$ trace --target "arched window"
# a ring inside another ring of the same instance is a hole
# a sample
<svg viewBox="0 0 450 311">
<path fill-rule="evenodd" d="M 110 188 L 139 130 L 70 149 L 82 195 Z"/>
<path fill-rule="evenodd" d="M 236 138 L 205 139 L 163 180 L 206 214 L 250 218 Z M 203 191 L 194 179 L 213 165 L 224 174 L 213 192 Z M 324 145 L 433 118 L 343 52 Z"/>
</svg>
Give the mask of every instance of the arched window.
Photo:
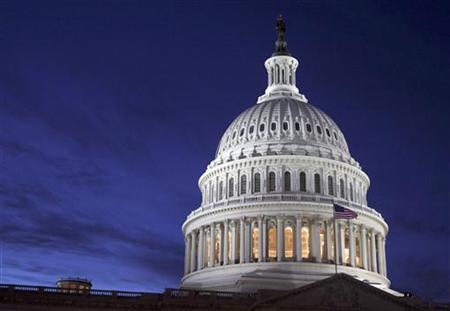
<svg viewBox="0 0 450 311">
<path fill-rule="evenodd" d="M 271 68 L 270 83 L 271 86 L 274 82 L 274 70 L 272 66 Z"/>
<path fill-rule="evenodd" d="M 281 72 L 282 72 L 282 83 L 283 83 L 287 82 L 285 80 L 285 71 L 283 68 Z"/>
<path fill-rule="evenodd" d="M 344 180 L 342 179 L 340 179 L 340 194 L 341 198 L 345 198 L 345 191 Z"/>
<path fill-rule="evenodd" d="M 274 172 L 270 172 L 269 174 L 269 178 L 268 191 L 270 192 L 274 192 L 276 189 L 276 176 Z"/>
<path fill-rule="evenodd" d="M 332 137 L 331 136 L 330 132 L 328 128 L 325 129 L 327 130 L 325 130 L 328 137 Z"/>
<path fill-rule="evenodd" d="M 320 176 L 317 172 L 315 175 L 314 173 L 314 187 L 315 193 L 321 193 L 321 183 Z"/>
<path fill-rule="evenodd" d="M 349 188 L 350 196 L 350 200 L 353 201 L 354 199 L 353 191 L 353 187 L 352 183 L 350 183 Z"/>
<path fill-rule="evenodd" d="M 219 201 L 223 199 L 223 181 L 220 181 L 219 184 L 218 195 L 218 199 Z"/>
<path fill-rule="evenodd" d="M 328 194 L 330 195 L 334 195 L 334 191 L 333 178 L 332 176 L 328 176 Z"/>
<path fill-rule="evenodd" d="M 276 130 L 276 125 L 278 125 L 274 122 L 272 122 L 271 125 L 271 130 L 274 131 Z"/>
<path fill-rule="evenodd" d="M 249 129 L 249 134 L 252 134 L 254 131 L 254 125 L 251 125 Z"/>
<path fill-rule="evenodd" d="M 285 243 L 284 256 L 286 258 L 293 258 L 294 242 L 293 237 L 294 239 L 293 229 L 291 226 L 287 226 L 284 230 L 284 239 Z"/>
<path fill-rule="evenodd" d="M 246 194 L 247 184 L 247 180 L 246 175 L 242 175 L 241 177 L 240 186 L 240 193 L 241 195 Z"/>
<path fill-rule="evenodd" d="M 289 127 L 289 123 L 287 122 L 283 122 L 283 130 L 286 131 L 287 131 Z"/>
<path fill-rule="evenodd" d="M 310 253 L 309 242 L 309 228 L 306 226 L 302 226 L 301 230 L 302 248 L 302 258 L 308 258 Z"/>
<path fill-rule="evenodd" d="M 276 71 L 277 79 L 277 83 L 280 83 L 280 69 L 279 65 L 276 65 Z"/>
<path fill-rule="evenodd" d="M 306 129 L 308 133 L 311 133 L 312 131 L 311 125 L 308 123 L 306 125 Z"/>
<path fill-rule="evenodd" d="M 300 191 L 302 192 L 306 192 L 306 173 L 304 172 L 300 172 Z"/>
<path fill-rule="evenodd" d="M 265 124 L 263 123 L 259 125 L 261 126 L 259 128 L 260 132 L 263 132 L 265 128 Z"/>
<path fill-rule="evenodd" d="M 272 227 L 269 228 L 268 233 L 268 257 L 271 258 L 276 258 L 277 256 L 276 233 L 276 228 L 272 226 Z"/>
<path fill-rule="evenodd" d="M 291 191 L 291 176 L 290 172 L 285 172 L 284 175 L 284 190 L 287 191 Z"/>
<path fill-rule="evenodd" d="M 316 128 L 319 135 L 323 134 L 322 133 L 322 128 L 321 127 L 317 125 Z"/>
<path fill-rule="evenodd" d="M 245 130 L 243 127 L 240 132 L 240 136 L 243 136 L 245 131 Z"/>
<path fill-rule="evenodd" d="M 230 178 L 229 181 L 228 193 L 228 197 L 233 197 L 234 193 L 234 179 L 232 178 Z"/>
<path fill-rule="evenodd" d="M 255 173 L 254 176 L 254 192 L 257 193 L 261 192 L 261 177 L 260 173 Z"/>
<path fill-rule="evenodd" d="M 258 260 L 259 250 L 259 229 L 258 227 L 254 227 L 252 231 L 252 247 L 251 245 L 252 251 L 252 261 L 254 261 L 254 262 Z"/>
<path fill-rule="evenodd" d="M 300 124 L 301 123 L 297 122 L 295 124 L 295 129 L 296 131 L 300 131 Z"/>
</svg>

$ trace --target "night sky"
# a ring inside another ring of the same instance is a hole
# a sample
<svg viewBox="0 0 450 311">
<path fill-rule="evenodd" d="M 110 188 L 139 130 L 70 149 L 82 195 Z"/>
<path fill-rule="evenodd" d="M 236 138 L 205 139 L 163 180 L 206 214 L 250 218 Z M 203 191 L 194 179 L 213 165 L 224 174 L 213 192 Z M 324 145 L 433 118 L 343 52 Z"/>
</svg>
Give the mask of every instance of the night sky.
<svg viewBox="0 0 450 311">
<path fill-rule="evenodd" d="M 450 301 L 449 159 L 448 126 L 450 107 L 450 1 L 254 1 L 57 1 L 2 1 L 0 5 L 0 242 L 3 247 L 3 283 L 51 285 L 61 276 L 77 276 L 92 279 L 95 288 L 148 291 L 160 291 L 167 287 L 178 287 L 183 268 L 184 248 L 181 226 L 187 215 L 201 203 L 197 180 L 214 156 L 218 142 L 225 129 L 238 114 L 255 103 L 266 87 L 266 74 L 263 62 L 272 54 L 275 38 L 275 19 L 281 13 L 286 17 L 288 48 L 301 61 L 297 74 L 299 88 L 312 103 L 329 114 L 345 134 L 351 153 L 371 179 L 368 197 L 369 205 L 382 213 L 390 228 L 387 240 L 388 275 L 395 290 L 412 292 L 424 298 L 439 301 Z"/>
</svg>

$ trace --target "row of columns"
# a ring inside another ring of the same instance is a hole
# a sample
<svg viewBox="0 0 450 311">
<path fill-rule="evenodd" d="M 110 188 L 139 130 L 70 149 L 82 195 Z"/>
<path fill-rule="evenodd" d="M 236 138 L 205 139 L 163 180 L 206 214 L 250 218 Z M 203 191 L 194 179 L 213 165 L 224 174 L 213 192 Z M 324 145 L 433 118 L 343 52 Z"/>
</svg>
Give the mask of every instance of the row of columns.
<svg viewBox="0 0 450 311">
<path fill-rule="evenodd" d="M 274 261 L 301 261 L 334 263 L 356 267 L 379 273 L 386 276 L 385 238 L 381 234 L 367 228 L 363 225 L 348 221 L 339 220 L 333 223 L 333 219 L 304 218 L 300 216 L 292 217 L 281 216 L 273 217 L 262 216 L 255 218 L 245 218 L 215 222 L 192 231 L 186 237 L 185 260 L 185 274 L 209 267 L 239 263 Z M 293 229 L 292 257 L 287 258 L 285 253 L 285 230 L 288 226 Z M 276 256 L 270 256 L 269 251 L 268 226 L 276 228 Z M 304 245 L 302 239 L 302 229 L 305 225 L 308 229 L 308 239 Z M 359 227 L 358 246 L 359 256 L 357 257 L 356 232 Z M 349 262 L 345 262 L 346 245 L 347 241 Z M 253 236 L 253 228 L 258 228 L 256 241 Z M 257 258 L 253 258 L 252 253 L 253 249 L 257 249 Z M 308 256 L 303 258 L 302 250 L 307 250 Z M 348 232 L 348 240 L 346 240 L 346 228 Z M 335 247 L 337 256 L 335 260 Z M 355 262 L 358 257 L 359 263 Z M 205 248 L 209 251 L 208 255 Z"/>
</svg>

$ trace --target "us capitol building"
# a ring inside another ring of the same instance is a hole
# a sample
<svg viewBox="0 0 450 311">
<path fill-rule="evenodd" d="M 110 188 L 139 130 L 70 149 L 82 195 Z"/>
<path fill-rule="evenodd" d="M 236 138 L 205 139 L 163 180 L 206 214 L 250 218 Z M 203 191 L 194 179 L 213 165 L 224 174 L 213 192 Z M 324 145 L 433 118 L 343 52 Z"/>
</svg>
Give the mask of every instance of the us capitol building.
<svg viewBox="0 0 450 311">
<path fill-rule="evenodd" d="M 367 197 L 370 181 L 357 161 L 351 156 L 345 137 L 337 125 L 329 116 L 309 102 L 296 86 L 296 72 L 299 62 L 288 51 L 285 36 L 285 23 L 280 17 L 277 23 L 278 38 L 275 44 L 275 51 L 265 62 L 268 78 L 265 93 L 258 98 L 257 102 L 239 115 L 229 126 L 221 138 L 215 157 L 199 180 L 202 197 L 201 206 L 189 215 L 182 228 L 185 238 L 185 275 L 182 280 L 182 288 L 209 289 L 228 291 L 251 292 L 260 289 L 284 290 L 299 287 L 333 275 L 338 263 L 338 272 L 345 273 L 379 288 L 388 290 L 390 283 L 387 274 L 385 247 L 388 227 L 381 214 L 368 205 Z M 333 221 L 334 203 L 349 208 L 358 214 L 355 220 L 338 221 L 335 227 Z"/>
<path fill-rule="evenodd" d="M 90 280 L 75 278 L 60 279 L 55 287 L 8 284 L 0 284 L 0 310 L 12 311 L 141 310 L 227 310 L 234 311 L 267 310 L 337 310 L 346 311 L 369 310 L 450 310 L 450 304 L 425 303 L 411 294 L 401 294 L 391 289 L 387 273 L 385 248 L 388 226 L 379 212 L 368 206 L 367 193 L 370 183 L 369 178 L 350 154 L 344 135 L 330 117 L 309 103 L 296 86 L 296 70 L 299 62 L 288 51 L 285 36 L 286 27 L 280 15 L 276 27 L 278 35 L 274 53 L 265 63 L 268 76 L 268 86 L 257 102 L 242 113 L 233 121 L 221 138 L 215 157 L 199 180 L 202 197 L 201 205 L 188 216 L 182 227 L 185 240 L 185 258 L 184 275 L 179 289 L 166 289 L 161 293 L 135 292 L 92 289 Z M 353 214 L 351 219 L 335 219 L 335 205 Z"/>
</svg>

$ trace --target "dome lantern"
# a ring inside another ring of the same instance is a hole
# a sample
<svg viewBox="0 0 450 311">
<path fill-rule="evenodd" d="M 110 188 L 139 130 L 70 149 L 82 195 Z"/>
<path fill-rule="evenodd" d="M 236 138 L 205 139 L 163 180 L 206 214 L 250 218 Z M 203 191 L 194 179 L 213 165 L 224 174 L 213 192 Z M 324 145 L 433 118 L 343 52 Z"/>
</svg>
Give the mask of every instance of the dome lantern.
<svg viewBox="0 0 450 311">
<path fill-rule="evenodd" d="M 276 28 L 277 32 L 277 39 L 275 43 L 275 50 L 271 57 L 265 61 L 265 65 L 268 76 L 268 86 L 265 91 L 265 94 L 258 98 L 258 103 L 271 99 L 279 97 L 292 97 L 306 103 L 307 101 L 306 97 L 302 94 L 300 94 L 298 89 L 296 86 L 296 70 L 299 63 L 297 59 L 291 56 L 287 48 L 287 44 L 285 36 L 286 26 L 283 17 L 280 15 L 277 20 Z"/>
</svg>

